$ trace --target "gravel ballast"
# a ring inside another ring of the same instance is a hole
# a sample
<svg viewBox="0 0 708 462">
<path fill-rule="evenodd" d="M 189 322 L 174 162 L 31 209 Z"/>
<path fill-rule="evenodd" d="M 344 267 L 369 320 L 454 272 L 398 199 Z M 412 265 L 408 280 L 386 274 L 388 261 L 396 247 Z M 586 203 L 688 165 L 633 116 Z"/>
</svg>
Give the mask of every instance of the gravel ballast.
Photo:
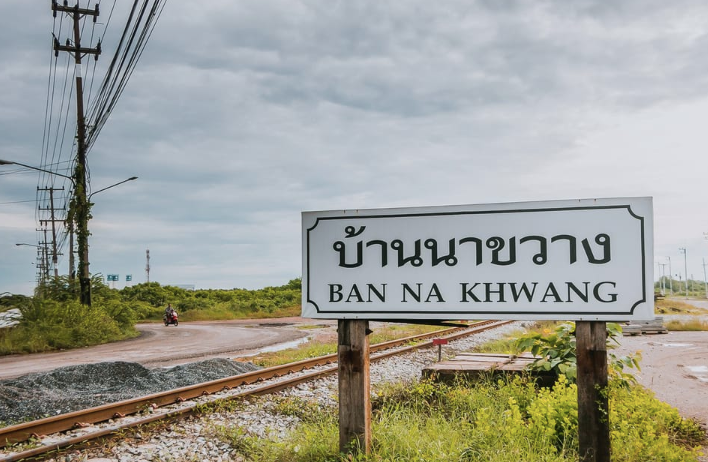
<svg viewBox="0 0 708 462">
<path fill-rule="evenodd" d="M 191 385 L 241 374 L 259 369 L 251 363 L 243 363 L 221 358 L 191 363 L 170 368 L 156 369 L 149 369 L 139 364 L 130 362 L 107 362 L 58 368 L 46 373 L 35 373 L 0 382 L 0 422 L 7 424 L 57 415 Z"/>
</svg>

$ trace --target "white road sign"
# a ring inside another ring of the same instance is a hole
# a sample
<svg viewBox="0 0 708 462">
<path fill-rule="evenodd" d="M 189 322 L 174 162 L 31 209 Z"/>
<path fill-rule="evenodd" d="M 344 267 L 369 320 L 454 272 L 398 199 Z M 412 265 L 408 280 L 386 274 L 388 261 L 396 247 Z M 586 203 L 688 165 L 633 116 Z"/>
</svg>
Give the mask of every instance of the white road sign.
<svg viewBox="0 0 708 462">
<path fill-rule="evenodd" d="M 334 319 L 457 320 L 468 319 L 541 319 L 610 321 L 653 318 L 653 230 L 652 197 L 641 197 L 412 208 L 302 212 L 303 266 L 303 317 Z"/>
</svg>

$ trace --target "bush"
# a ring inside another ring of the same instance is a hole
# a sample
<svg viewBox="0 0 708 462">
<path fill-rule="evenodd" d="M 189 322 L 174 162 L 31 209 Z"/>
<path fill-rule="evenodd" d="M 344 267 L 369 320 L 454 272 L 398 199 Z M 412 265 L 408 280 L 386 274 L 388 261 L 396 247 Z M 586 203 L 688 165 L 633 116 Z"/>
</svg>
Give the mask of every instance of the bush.
<svg viewBox="0 0 708 462">
<path fill-rule="evenodd" d="M 531 364 L 530 369 L 540 371 L 551 372 L 558 376 L 564 375 L 571 382 L 575 382 L 577 375 L 577 365 L 575 327 L 575 323 L 562 323 L 556 327 L 554 332 L 544 328 L 543 332 L 534 332 L 523 335 L 517 339 L 515 345 L 517 352 L 529 351 L 538 358 Z M 608 356 L 608 373 L 626 387 L 636 382 L 635 377 L 623 371 L 626 367 L 639 369 L 640 354 L 618 357 L 611 353 Z M 607 323 L 607 348 L 610 349 L 619 344 L 617 338 L 622 335 L 621 327 L 615 323 Z"/>
<path fill-rule="evenodd" d="M 23 353 L 30 353 L 58 349 L 74 348 L 104 343 L 133 336 L 137 334 L 133 327 L 134 319 L 133 314 L 113 303 L 108 307 L 98 304 L 88 307 L 76 301 L 58 301 L 43 299 L 34 299 L 19 307 L 23 317 L 19 325 L 11 329 L 6 329 L 0 332 L 0 354 Z M 116 318 L 111 316 L 111 311 Z"/>
</svg>

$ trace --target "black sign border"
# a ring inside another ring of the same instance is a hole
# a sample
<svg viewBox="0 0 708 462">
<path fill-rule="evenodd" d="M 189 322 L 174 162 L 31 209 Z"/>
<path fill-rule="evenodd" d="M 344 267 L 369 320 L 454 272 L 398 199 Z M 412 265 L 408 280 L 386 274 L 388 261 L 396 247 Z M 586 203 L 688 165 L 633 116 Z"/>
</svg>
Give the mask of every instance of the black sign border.
<svg viewBox="0 0 708 462">
<path fill-rule="evenodd" d="M 637 215 L 631 208 L 631 204 L 619 205 L 590 206 L 501 210 L 484 210 L 476 211 L 468 210 L 441 212 L 399 213 L 378 215 L 342 216 L 318 217 L 313 226 L 307 229 L 307 285 L 306 289 L 307 303 L 313 305 L 318 313 L 326 315 L 341 315 L 391 314 L 404 316 L 408 314 L 417 316 L 422 315 L 436 315 L 433 319 L 439 319 L 440 315 L 449 315 L 453 318 L 460 315 L 471 316 L 477 315 L 484 316 L 505 316 L 514 314 L 525 315 L 534 315 L 559 317 L 566 316 L 574 317 L 581 316 L 593 316 L 597 317 L 610 316 L 621 316 L 632 315 L 637 306 L 647 301 L 645 281 L 646 275 L 646 250 L 644 217 Z M 384 218 L 399 218 L 439 216 L 523 213 L 554 212 L 592 210 L 601 210 L 603 209 L 625 209 L 633 217 L 640 221 L 642 271 L 641 278 L 642 298 L 634 303 L 628 312 L 622 311 L 609 312 L 585 311 L 506 311 L 485 311 L 409 310 L 404 312 L 387 310 L 339 310 L 335 311 L 321 310 L 315 301 L 310 299 L 310 232 L 316 228 L 321 221 Z"/>
</svg>

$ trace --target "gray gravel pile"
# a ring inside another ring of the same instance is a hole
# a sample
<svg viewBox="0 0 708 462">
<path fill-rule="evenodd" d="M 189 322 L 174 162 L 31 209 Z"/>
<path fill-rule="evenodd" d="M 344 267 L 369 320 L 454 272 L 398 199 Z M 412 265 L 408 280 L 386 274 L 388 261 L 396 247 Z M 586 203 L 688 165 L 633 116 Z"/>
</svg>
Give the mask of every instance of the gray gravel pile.
<svg viewBox="0 0 708 462">
<path fill-rule="evenodd" d="M 108 362 L 59 368 L 45 373 L 36 373 L 0 382 L 0 422 L 7 424 L 57 415 L 191 385 L 249 372 L 259 368 L 253 364 L 236 362 L 226 359 L 212 359 L 164 369 L 148 369 L 136 363 L 124 362 Z"/>
</svg>

